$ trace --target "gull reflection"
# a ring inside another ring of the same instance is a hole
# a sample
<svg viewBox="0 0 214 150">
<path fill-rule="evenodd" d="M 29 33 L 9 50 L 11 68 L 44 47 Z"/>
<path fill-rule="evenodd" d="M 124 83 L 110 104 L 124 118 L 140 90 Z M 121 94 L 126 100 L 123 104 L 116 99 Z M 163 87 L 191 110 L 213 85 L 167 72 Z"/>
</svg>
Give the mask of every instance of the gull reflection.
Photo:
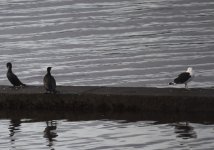
<svg viewBox="0 0 214 150">
<path fill-rule="evenodd" d="M 52 120 L 50 121 L 46 121 L 46 127 L 44 131 L 44 136 L 48 141 L 48 145 L 46 146 L 52 147 L 53 146 L 53 142 L 54 142 L 56 137 L 58 136 L 56 132 L 57 126 L 57 122 Z"/>
<path fill-rule="evenodd" d="M 185 139 L 193 138 L 197 138 L 197 133 L 195 132 L 193 127 L 188 124 L 190 123 L 186 122 L 180 122 L 175 124 L 174 123 L 175 128 L 175 132 L 177 135 L 177 137 Z"/>
</svg>

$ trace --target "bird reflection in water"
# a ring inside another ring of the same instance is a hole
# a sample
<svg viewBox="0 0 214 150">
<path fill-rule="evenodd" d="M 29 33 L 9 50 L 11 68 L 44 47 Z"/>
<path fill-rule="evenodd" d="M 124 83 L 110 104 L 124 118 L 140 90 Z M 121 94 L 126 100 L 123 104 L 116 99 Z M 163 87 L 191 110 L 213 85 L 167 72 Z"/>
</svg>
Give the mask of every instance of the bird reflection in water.
<svg viewBox="0 0 214 150">
<path fill-rule="evenodd" d="M 180 123 L 176 123 L 172 126 L 175 126 L 175 132 L 177 135 L 177 137 L 185 139 L 196 138 L 197 138 L 197 133 L 195 132 L 193 127 L 188 124 L 190 123 L 186 122 L 178 122 Z"/>
<path fill-rule="evenodd" d="M 15 139 L 16 141 L 15 135 L 18 131 L 19 132 L 21 124 L 21 120 L 19 119 L 12 119 L 10 120 L 9 129 L 8 127 L 10 134 L 9 135 L 11 143 L 12 148 L 15 148 Z"/>
<path fill-rule="evenodd" d="M 50 121 L 46 121 L 46 127 L 44 131 L 44 136 L 48 141 L 48 145 L 46 146 L 52 147 L 53 146 L 53 142 L 57 140 L 54 139 L 58 136 L 56 132 L 57 126 L 57 122 L 52 120 Z"/>
</svg>

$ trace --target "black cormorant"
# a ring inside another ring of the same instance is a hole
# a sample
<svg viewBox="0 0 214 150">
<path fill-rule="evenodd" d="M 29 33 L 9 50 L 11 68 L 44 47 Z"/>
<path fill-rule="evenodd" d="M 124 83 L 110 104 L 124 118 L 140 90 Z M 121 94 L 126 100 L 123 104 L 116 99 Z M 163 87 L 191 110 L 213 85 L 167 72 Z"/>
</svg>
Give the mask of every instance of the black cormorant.
<svg viewBox="0 0 214 150">
<path fill-rule="evenodd" d="M 48 67 L 47 70 L 47 74 L 45 75 L 43 80 L 44 86 L 47 92 L 54 93 L 56 93 L 56 82 L 54 78 L 51 74 L 50 71 L 51 71 L 51 67 Z"/>
<path fill-rule="evenodd" d="M 12 65 L 9 61 L 6 65 L 8 69 L 7 73 L 7 77 L 8 79 L 14 87 L 21 86 L 27 86 L 21 82 L 18 78 L 12 71 Z"/>
</svg>

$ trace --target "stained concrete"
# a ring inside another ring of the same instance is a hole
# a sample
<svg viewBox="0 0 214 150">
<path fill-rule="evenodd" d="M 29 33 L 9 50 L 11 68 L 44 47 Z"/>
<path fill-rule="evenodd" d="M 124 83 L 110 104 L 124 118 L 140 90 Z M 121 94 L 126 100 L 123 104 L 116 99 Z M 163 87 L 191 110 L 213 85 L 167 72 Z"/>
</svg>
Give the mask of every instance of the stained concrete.
<svg viewBox="0 0 214 150">
<path fill-rule="evenodd" d="M 172 88 L 164 88 L 142 87 L 107 87 L 85 86 L 57 86 L 58 94 L 45 94 L 44 86 L 29 86 L 22 88 L 12 88 L 8 86 L 0 86 L 0 110 L 59 110 L 89 112 L 214 112 L 214 89 L 211 88 L 207 89 L 199 89 L 197 88 L 188 90 L 184 89 Z"/>
</svg>

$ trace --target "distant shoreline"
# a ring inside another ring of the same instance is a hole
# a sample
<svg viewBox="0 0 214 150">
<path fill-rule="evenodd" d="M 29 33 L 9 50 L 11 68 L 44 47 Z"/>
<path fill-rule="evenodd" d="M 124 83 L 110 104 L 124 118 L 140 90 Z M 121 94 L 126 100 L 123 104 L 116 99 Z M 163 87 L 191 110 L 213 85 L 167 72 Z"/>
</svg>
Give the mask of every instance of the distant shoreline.
<svg viewBox="0 0 214 150">
<path fill-rule="evenodd" d="M 59 110 L 75 112 L 162 112 L 166 113 L 171 112 L 177 113 L 208 112 L 214 112 L 214 89 L 204 89 L 196 88 L 188 90 L 179 88 L 164 88 L 142 87 L 110 87 L 88 86 L 58 86 L 57 89 L 60 92 L 56 94 L 44 94 L 45 91 L 43 86 L 30 86 L 22 88 L 15 89 L 8 86 L 0 86 L 0 110 Z"/>
</svg>

